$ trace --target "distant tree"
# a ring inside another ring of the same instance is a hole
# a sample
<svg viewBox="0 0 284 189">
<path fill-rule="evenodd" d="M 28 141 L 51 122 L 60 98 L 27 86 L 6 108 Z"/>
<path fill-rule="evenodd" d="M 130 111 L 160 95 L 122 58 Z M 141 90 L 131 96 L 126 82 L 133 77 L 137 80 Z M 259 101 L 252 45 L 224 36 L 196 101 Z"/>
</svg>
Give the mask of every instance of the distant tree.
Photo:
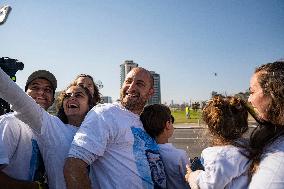
<svg viewBox="0 0 284 189">
<path fill-rule="evenodd" d="M 200 109 L 200 103 L 198 102 L 194 102 L 193 104 L 192 102 L 192 107 L 193 111 L 198 111 L 196 110 Z"/>
<path fill-rule="evenodd" d="M 250 93 L 249 90 L 244 91 L 246 92 L 240 92 L 236 94 L 235 95 L 235 96 L 240 98 L 244 100 L 245 101 L 247 101 L 249 97 Z"/>
<path fill-rule="evenodd" d="M 224 94 L 219 93 L 215 91 L 212 91 L 211 94 L 211 98 L 216 97 L 214 96 L 219 96 L 223 97 L 227 96 L 227 94 L 225 91 Z"/>
<path fill-rule="evenodd" d="M 219 94 L 215 91 L 212 91 L 211 94 L 212 99 L 213 97 L 218 95 Z"/>
<path fill-rule="evenodd" d="M 208 101 L 201 101 L 201 109 L 203 110 L 207 102 Z"/>
</svg>

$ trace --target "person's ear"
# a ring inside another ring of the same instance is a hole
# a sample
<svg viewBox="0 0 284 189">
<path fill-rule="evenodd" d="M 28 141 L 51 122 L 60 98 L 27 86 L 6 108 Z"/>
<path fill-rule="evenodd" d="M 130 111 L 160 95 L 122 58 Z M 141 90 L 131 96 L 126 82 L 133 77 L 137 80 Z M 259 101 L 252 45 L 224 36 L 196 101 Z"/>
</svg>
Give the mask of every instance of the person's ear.
<svg viewBox="0 0 284 189">
<path fill-rule="evenodd" d="M 166 130 L 170 130 L 171 128 L 171 123 L 172 122 L 168 121 L 166 123 L 165 129 L 166 127 Z"/>
</svg>

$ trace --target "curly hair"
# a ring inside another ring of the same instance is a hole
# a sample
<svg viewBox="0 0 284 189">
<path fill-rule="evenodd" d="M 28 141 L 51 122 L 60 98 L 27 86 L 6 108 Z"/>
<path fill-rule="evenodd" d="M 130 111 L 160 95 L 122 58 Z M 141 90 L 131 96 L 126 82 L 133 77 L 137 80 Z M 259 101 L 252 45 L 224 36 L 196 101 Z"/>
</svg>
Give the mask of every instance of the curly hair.
<svg viewBox="0 0 284 189">
<path fill-rule="evenodd" d="M 94 106 L 95 105 L 101 102 L 101 93 L 100 95 L 99 90 L 95 82 L 94 81 L 93 77 L 89 75 L 85 74 L 79 74 L 75 79 L 73 83 L 74 85 L 78 85 L 77 82 L 78 79 L 82 77 L 86 77 L 90 79 L 91 79 L 94 89 L 94 94 L 92 94 L 93 102 Z"/>
<path fill-rule="evenodd" d="M 172 121 L 173 124 L 174 120 L 174 119 L 169 108 L 167 106 L 160 104 L 154 104 L 146 106 L 140 116 L 140 119 L 146 132 L 153 138 L 155 138 L 161 134 L 166 126 L 166 122 L 168 121 Z"/>
<path fill-rule="evenodd" d="M 267 109 L 267 121 L 262 120 L 256 117 L 256 121 L 258 122 L 258 126 L 252 133 L 250 137 L 250 146 L 251 150 L 250 155 L 250 159 L 252 159 L 252 163 L 249 171 L 250 177 L 254 174 L 257 169 L 260 162 L 261 156 L 263 153 L 264 149 L 274 142 L 277 139 L 281 136 L 284 136 L 284 61 L 278 61 L 271 63 L 269 63 L 262 65 L 255 70 L 255 74 L 257 74 L 257 78 L 261 88 L 262 88 L 264 94 L 271 98 L 271 102 Z"/>
<path fill-rule="evenodd" d="M 244 101 L 239 98 L 235 97 L 230 97 L 214 96 L 206 105 L 203 110 L 202 116 L 204 121 L 208 126 L 208 130 L 213 136 L 212 140 L 212 144 L 215 145 L 229 144 L 236 145 L 235 140 L 241 137 L 248 129 L 248 114 L 246 106 Z"/>
<path fill-rule="evenodd" d="M 63 91 L 60 94 L 57 98 L 56 101 L 56 105 L 57 113 L 56 115 L 63 123 L 68 124 L 68 119 L 64 111 L 63 102 L 66 96 L 66 92 L 69 88 L 74 86 L 79 87 L 80 87 L 84 90 L 88 97 L 88 99 L 89 111 L 94 105 L 92 95 L 91 95 L 89 90 L 86 88 L 82 86 L 79 86 L 73 83 L 72 83 Z M 86 113 L 87 115 L 87 112 Z"/>
<path fill-rule="evenodd" d="M 284 123 L 284 69 L 284 61 L 275 61 L 277 62 L 265 64 L 259 67 L 255 70 L 255 75 L 256 73 L 258 77 L 258 81 L 263 91 L 263 93 L 271 98 L 271 103 L 269 107 L 268 106 L 268 111 L 267 113 L 268 119 L 271 123 L 276 124 L 283 125 Z"/>
</svg>

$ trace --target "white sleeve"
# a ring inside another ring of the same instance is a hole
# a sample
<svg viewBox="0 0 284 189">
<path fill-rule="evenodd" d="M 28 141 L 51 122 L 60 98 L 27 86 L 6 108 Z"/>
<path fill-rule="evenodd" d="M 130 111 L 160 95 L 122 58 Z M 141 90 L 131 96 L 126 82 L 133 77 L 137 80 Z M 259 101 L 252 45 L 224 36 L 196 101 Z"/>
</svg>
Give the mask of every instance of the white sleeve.
<svg viewBox="0 0 284 189">
<path fill-rule="evenodd" d="M 102 156 L 104 154 L 108 141 L 110 137 L 110 132 L 108 124 L 106 124 L 103 118 L 99 115 L 92 109 L 89 112 L 85 118 L 74 138 L 68 157 L 73 157 L 81 159 L 89 164 L 91 164 L 98 156 Z M 79 147 L 81 148 L 76 148 Z M 92 156 L 89 155 L 91 154 Z"/>
<path fill-rule="evenodd" d="M 19 140 L 20 134 L 19 126 L 18 125 L 8 125 L 12 123 L 13 124 L 13 122 L 11 122 L 4 117 L 2 118 L 0 118 L 0 164 L 9 164 L 10 159 L 12 158 L 17 148 Z"/>
<path fill-rule="evenodd" d="M 4 147 L 6 146 L 3 144 L 2 137 L 0 140 L 0 171 L 3 167 L 3 165 L 5 165 L 9 164 L 9 160 L 8 155 Z"/>
<path fill-rule="evenodd" d="M 15 112 L 15 116 L 28 125 L 37 132 L 40 133 L 40 132 L 42 125 L 42 114 L 45 110 L 42 108 L 29 96 L 14 82 L 8 76 L 1 68 L 0 70 L 0 98 L 2 98 L 6 101 L 12 105 L 12 108 Z"/>
<path fill-rule="evenodd" d="M 74 145 L 72 145 L 69 152 L 68 157 L 77 158 L 82 160 L 89 165 L 90 165 L 100 156 L 95 155 L 81 147 Z"/>
<path fill-rule="evenodd" d="M 198 184 L 198 180 L 197 179 L 199 175 L 203 172 L 205 171 L 201 170 L 197 170 L 192 172 L 191 172 L 187 181 L 190 186 L 191 189 L 202 189 L 204 188 L 200 188 Z"/>
<path fill-rule="evenodd" d="M 238 164 L 236 161 L 235 164 L 230 162 L 225 156 L 217 156 L 215 160 L 211 162 L 207 162 L 205 166 L 205 171 L 200 172 L 200 173 L 197 179 L 197 183 L 201 189 L 216 189 L 225 188 L 226 185 L 230 182 L 231 182 L 234 177 L 238 176 Z"/>
<path fill-rule="evenodd" d="M 284 187 L 284 154 L 283 149 L 278 149 L 265 154 L 264 154 L 263 158 L 260 162 L 258 169 L 252 177 L 251 181 L 248 188 L 251 189 L 255 189 L 255 188 L 259 189 L 263 189 L 267 188 L 272 189 L 283 189 Z"/>
</svg>

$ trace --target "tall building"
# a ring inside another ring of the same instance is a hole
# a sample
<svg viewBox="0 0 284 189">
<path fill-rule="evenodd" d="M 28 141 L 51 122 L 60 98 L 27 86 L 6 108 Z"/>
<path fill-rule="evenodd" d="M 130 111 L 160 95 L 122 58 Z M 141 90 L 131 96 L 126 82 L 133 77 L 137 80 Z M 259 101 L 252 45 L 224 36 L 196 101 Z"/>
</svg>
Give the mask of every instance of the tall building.
<svg viewBox="0 0 284 189">
<path fill-rule="evenodd" d="M 152 97 L 148 100 L 148 104 L 161 104 L 161 92 L 160 79 L 160 75 L 154 72 L 155 71 L 150 71 L 151 75 L 152 75 L 154 80 L 154 84 L 153 89 L 154 87 L 154 93 Z"/>
<path fill-rule="evenodd" d="M 131 69 L 139 66 L 138 65 L 138 64 L 133 62 L 133 60 L 125 60 L 123 64 L 120 65 L 120 89 L 122 86 L 126 76 Z"/>
<path fill-rule="evenodd" d="M 112 103 L 112 98 L 109 96 L 102 96 L 101 99 L 102 99 L 102 103 Z"/>
<path fill-rule="evenodd" d="M 148 104 L 161 104 L 161 92 L 160 79 L 160 75 L 154 72 L 155 71 L 150 71 L 150 72 L 152 75 L 154 80 L 154 84 L 153 89 L 154 87 L 154 93 L 152 97 L 148 100 Z M 133 60 L 127 60 L 122 64 L 120 66 L 120 89 L 122 86 L 126 76 L 131 69 L 139 66 L 138 65 L 138 64 L 133 62 Z"/>
</svg>

